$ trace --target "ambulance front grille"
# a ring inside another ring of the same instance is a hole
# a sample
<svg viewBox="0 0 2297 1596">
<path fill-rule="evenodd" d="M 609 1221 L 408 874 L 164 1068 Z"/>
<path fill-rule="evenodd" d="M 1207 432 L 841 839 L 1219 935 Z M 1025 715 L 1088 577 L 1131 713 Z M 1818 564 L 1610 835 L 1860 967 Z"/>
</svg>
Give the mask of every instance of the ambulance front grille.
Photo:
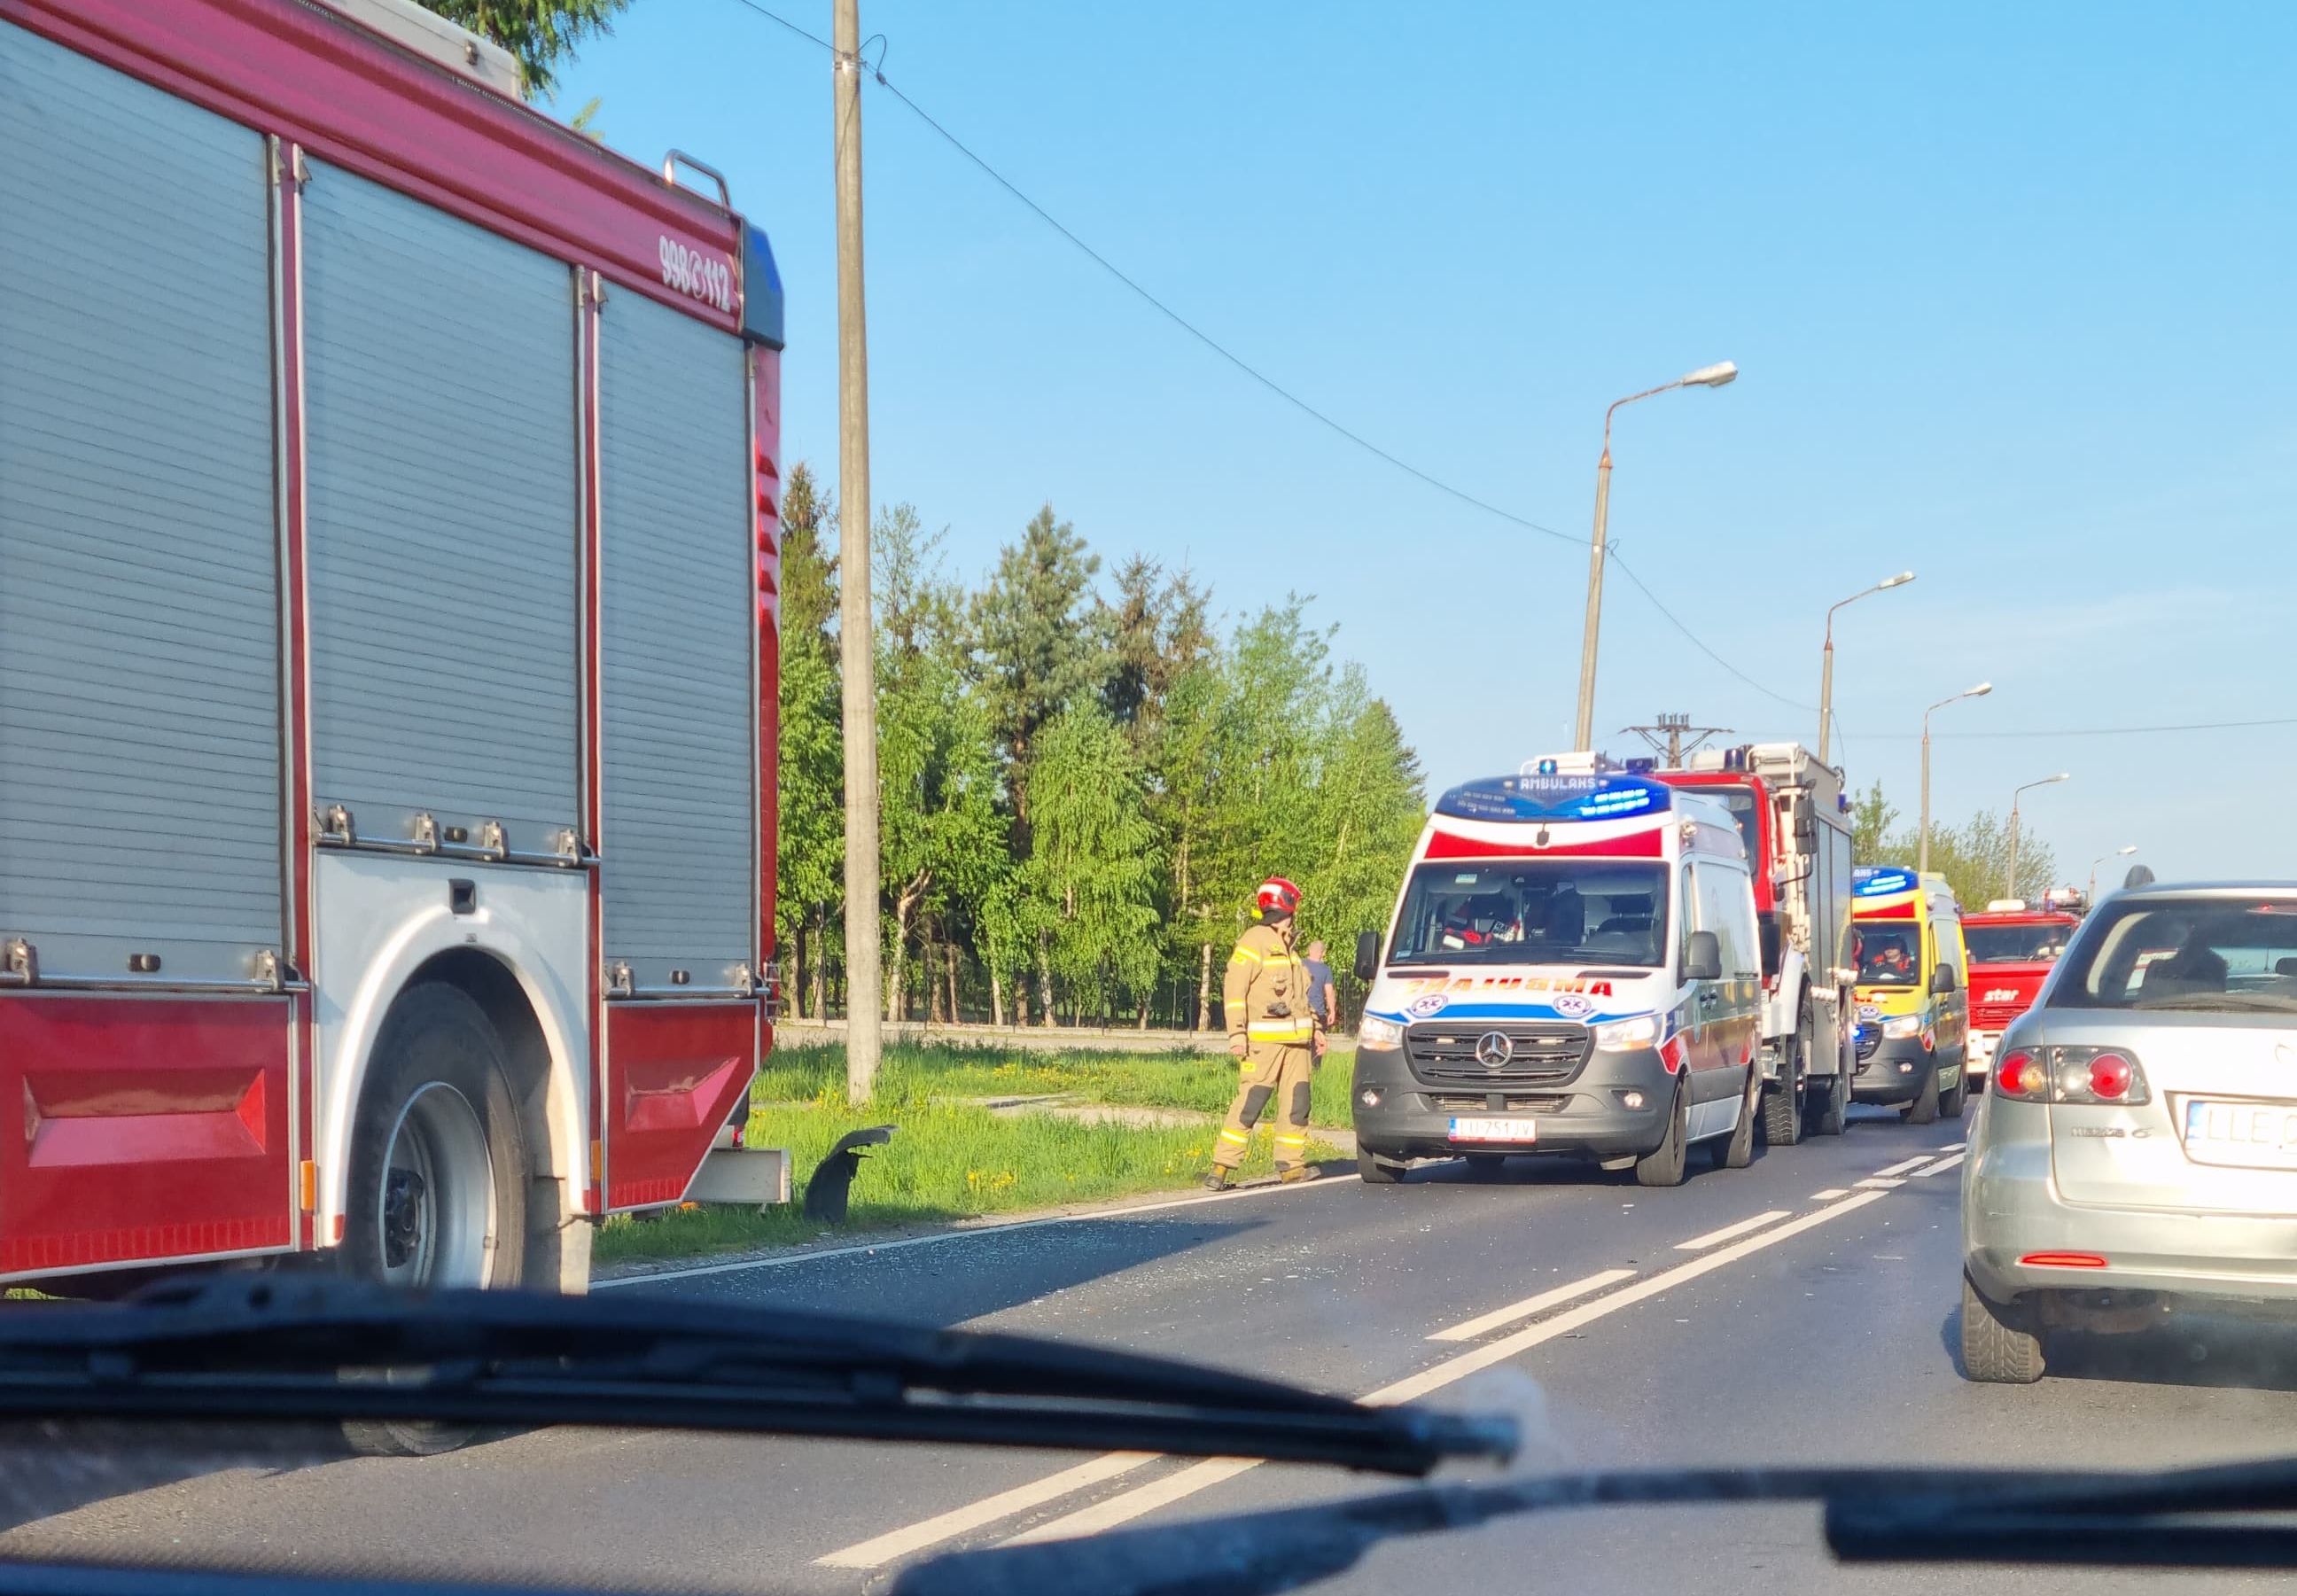
<svg viewBox="0 0 2297 1596">
<path fill-rule="evenodd" d="M 1428 1085 L 1521 1086 L 1557 1084 L 1572 1079 L 1585 1064 L 1593 1045 L 1589 1028 L 1572 1023 L 1436 1020 L 1412 1024 L 1405 1032 L 1405 1050 L 1412 1073 Z M 1486 1039 L 1495 1036 L 1505 1040 L 1504 1057 L 1490 1063 L 1485 1058 L 1502 1050 L 1486 1045 Z"/>
</svg>

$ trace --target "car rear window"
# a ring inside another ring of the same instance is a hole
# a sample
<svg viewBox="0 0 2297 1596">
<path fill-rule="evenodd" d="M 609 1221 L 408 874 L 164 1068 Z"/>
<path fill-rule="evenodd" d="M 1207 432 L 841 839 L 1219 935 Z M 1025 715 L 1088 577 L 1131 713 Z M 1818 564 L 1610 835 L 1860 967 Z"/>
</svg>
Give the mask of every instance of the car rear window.
<svg viewBox="0 0 2297 1596">
<path fill-rule="evenodd" d="M 2250 899 L 2145 897 L 2104 906 L 2087 922 L 2068 952 L 2046 1001 L 2050 1008 L 2177 1009 L 2200 1012 L 2297 1014 L 2297 899 L 2260 894 Z"/>
</svg>

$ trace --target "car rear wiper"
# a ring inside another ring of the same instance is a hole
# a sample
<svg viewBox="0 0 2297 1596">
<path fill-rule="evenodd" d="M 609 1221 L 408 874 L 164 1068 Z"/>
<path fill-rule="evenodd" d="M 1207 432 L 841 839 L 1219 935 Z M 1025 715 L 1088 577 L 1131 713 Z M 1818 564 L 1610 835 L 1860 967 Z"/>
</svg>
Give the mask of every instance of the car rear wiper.
<svg viewBox="0 0 2297 1596">
<path fill-rule="evenodd" d="M 1092 1591 L 1095 1596 L 1173 1596 L 1214 1589 L 1225 1596 L 1270 1596 L 1347 1570 L 1373 1546 L 1392 1538 L 1465 1529 L 1529 1512 L 1575 1507 L 1812 1501 L 1824 1504 L 1828 1545 L 1842 1561 L 1974 1561 L 2297 1567 L 2297 1525 L 2258 1523 L 2266 1510 L 2297 1507 L 2297 1460 L 2157 1474 L 2095 1474 L 1955 1468 L 1769 1468 L 1622 1470 L 1417 1487 L 1320 1504 L 951 1553 L 903 1569 L 887 1596 L 1033 1596 L 1046 1591 Z M 2211 1513 L 2245 1515 L 2225 1524 L 2201 1521 Z"/>
<path fill-rule="evenodd" d="M 1038 1339 L 641 1296 L 570 1297 L 517 1291 L 408 1293 L 318 1275 L 220 1276 L 154 1287 L 116 1304 L 18 1304 L 0 1310 L 0 1416 L 289 1420 L 413 1419 L 483 1425 L 574 1423 L 755 1431 L 852 1438 L 1249 1455 L 1422 1476 L 1445 1457 L 1511 1454 L 1516 1438 L 1512 1420 L 1361 1405 L 1345 1398 L 1170 1361 Z"/>
</svg>

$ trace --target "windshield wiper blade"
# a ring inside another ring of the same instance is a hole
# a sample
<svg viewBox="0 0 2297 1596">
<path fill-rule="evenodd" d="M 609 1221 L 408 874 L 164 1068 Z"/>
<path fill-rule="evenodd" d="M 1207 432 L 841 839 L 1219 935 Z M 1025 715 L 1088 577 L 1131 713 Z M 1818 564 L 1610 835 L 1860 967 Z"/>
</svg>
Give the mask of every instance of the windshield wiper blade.
<svg viewBox="0 0 2297 1596">
<path fill-rule="evenodd" d="M 1980 1494 L 1947 1491 L 1829 1500 L 1824 1518 L 1828 1544 L 1844 1562 L 1987 1562 L 2058 1565 L 2297 1568 L 2297 1459 L 2274 1459 L 2091 1480 L 2021 1477 Z"/>
<path fill-rule="evenodd" d="M 1964 1515 L 1975 1505 L 2030 1490 L 2047 1499 L 2084 1500 L 2084 1493 L 2141 1488 L 2161 1477 L 1935 1468 L 1805 1468 L 1618 1470 L 1412 1488 L 1320 1504 L 951 1553 L 905 1568 L 893 1581 L 886 1596 L 1034 1596 L 1044 1591 L 1090 1590 L 1097 1596 L 1172 1596 L 1214 1589 L 1225 1596 L 1271 1596 L 1347 1570 L 1375 1544 L 1397 1537 L 1470 1528 L 1505 1518 L 1560 1508 L 1808 1501 L 1826 1502 L 1831 1536 L 1839 1509 L 1879 1511 L 1912 1500 L 1932 1503 L 1939 1517 L 1897 1552 L 1883 1552 L 1875 1542 L 1873 1561 L 1960 1555 Z"/>
<path fill-rule="evenodd" d="M 488 1425 L 577 1423 L 754 1431 L 852 1438 L 1248 1455 L 1422 1476 L 1445 1457 L 1511 1454 L 1517 1436 L 1511 1420 L 1361 1405 L 1342 1397 L 1171 1361 L 1039 1339 L 643 1296 L 570 1297 L 516 1291 L 410 1293 L 317 1275 L 221 1276 L 152 1288 L 116 1304 L 20 1304 L 0 1311 L 0 1417 L 276 1419 L 404 1419 Z"/>
</svg>

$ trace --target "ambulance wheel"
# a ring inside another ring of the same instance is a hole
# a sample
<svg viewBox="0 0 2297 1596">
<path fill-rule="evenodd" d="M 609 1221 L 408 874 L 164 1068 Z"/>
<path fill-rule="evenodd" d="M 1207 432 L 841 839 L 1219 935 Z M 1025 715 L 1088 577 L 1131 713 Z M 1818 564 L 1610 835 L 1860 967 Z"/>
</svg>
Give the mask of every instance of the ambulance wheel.
<svg viewBox="0 0 2297 1596">
<path fill-rule="evenodd" d="M 1638 1158 L 1633 1167 L 1637 1184 L 1653 1189 L 1680 1186 L 1686 1174 L 1689 1136 L 1688 1070 L 1677 1073 L 1673 1106 L 1665 1135 L 1653 1153 Z"/>
<path fill-rule="evenodd" d="M 1494 1152 L 1478 1152 L 1465 1155 L 1468 1172 L 1472 1179 L 1483 1181 L 1494 1181 L 1503 1174 L 1507 1154 Z"/>
<path fill-rule="evenodd" d="M 1916 1125 L 1928 1125 L 1935 1123 L 1939 1116 L 1941 1099 L 1938 1069 L 1934 1060 L 1925 1070 L 1922 1087 L 1916 1098 L 1900 1110 L 1906 1123 Z"/>
<path fill-rule="evenodd" d="M 1950 1121 L 1960 1121 L 1964 1116 L 1968 1090 L 1967 1066 L 1958 1073 L 1955 1085 L 1940 1095 L 1939 1114 L 1942 1118 Z"/>
<path fill-rule="evenodd" d="M 526 1156 L 500 1039 L 477 1003 L 457 987 L 426 983 L 402 994 L 383 1024 L 352 1131 L 343 1244 L 338 1248 L 337 1267 L 350 1277 L 405 1289 L 506 1288 L 520 1284 L 525 1233 Z M 344 1434 L 355 1449 L 374 1455 L 430 1455 L 454 1449 L 473 1437 L 474 1427 L 427 1421 L 345 1420 Z"/>
<path fill-rule="evenodd" d="M 1764 1139 L 1769 1147 L 1794 1146 L 1803 1136 L 1802 1097 L 1812 1024 L 1810 1011 L 1807 1000 L 1799 1014 L 1796 1032 L 1781 1041 L 1781 1062 L 1778 1080 L 1764 1094 L 1761 1109 Z"/>
<path fill-rule="evenodd" d="M 1384 1159 L 1359 1145 L 1357 1168 L 1361 1181 L 1367 1185 L 1378 1184 L 1386 1185 L 1397 1183 L 1405 1169 L 1405 1164 Z"/>
<path fill-rule="evenodd" d="M 1755 1156 L 1758 1123 L 1767 1103 L 1758 1063 L 1750 1060 L 1748 1065 L 1749 1083 L 1742 1098 L 1737 1124 L 1728 1137 L 1717 1139 L 1715 1159 L 1717 1168 L 1743 1169 L 1751 1165 Z"/>
</svg>

